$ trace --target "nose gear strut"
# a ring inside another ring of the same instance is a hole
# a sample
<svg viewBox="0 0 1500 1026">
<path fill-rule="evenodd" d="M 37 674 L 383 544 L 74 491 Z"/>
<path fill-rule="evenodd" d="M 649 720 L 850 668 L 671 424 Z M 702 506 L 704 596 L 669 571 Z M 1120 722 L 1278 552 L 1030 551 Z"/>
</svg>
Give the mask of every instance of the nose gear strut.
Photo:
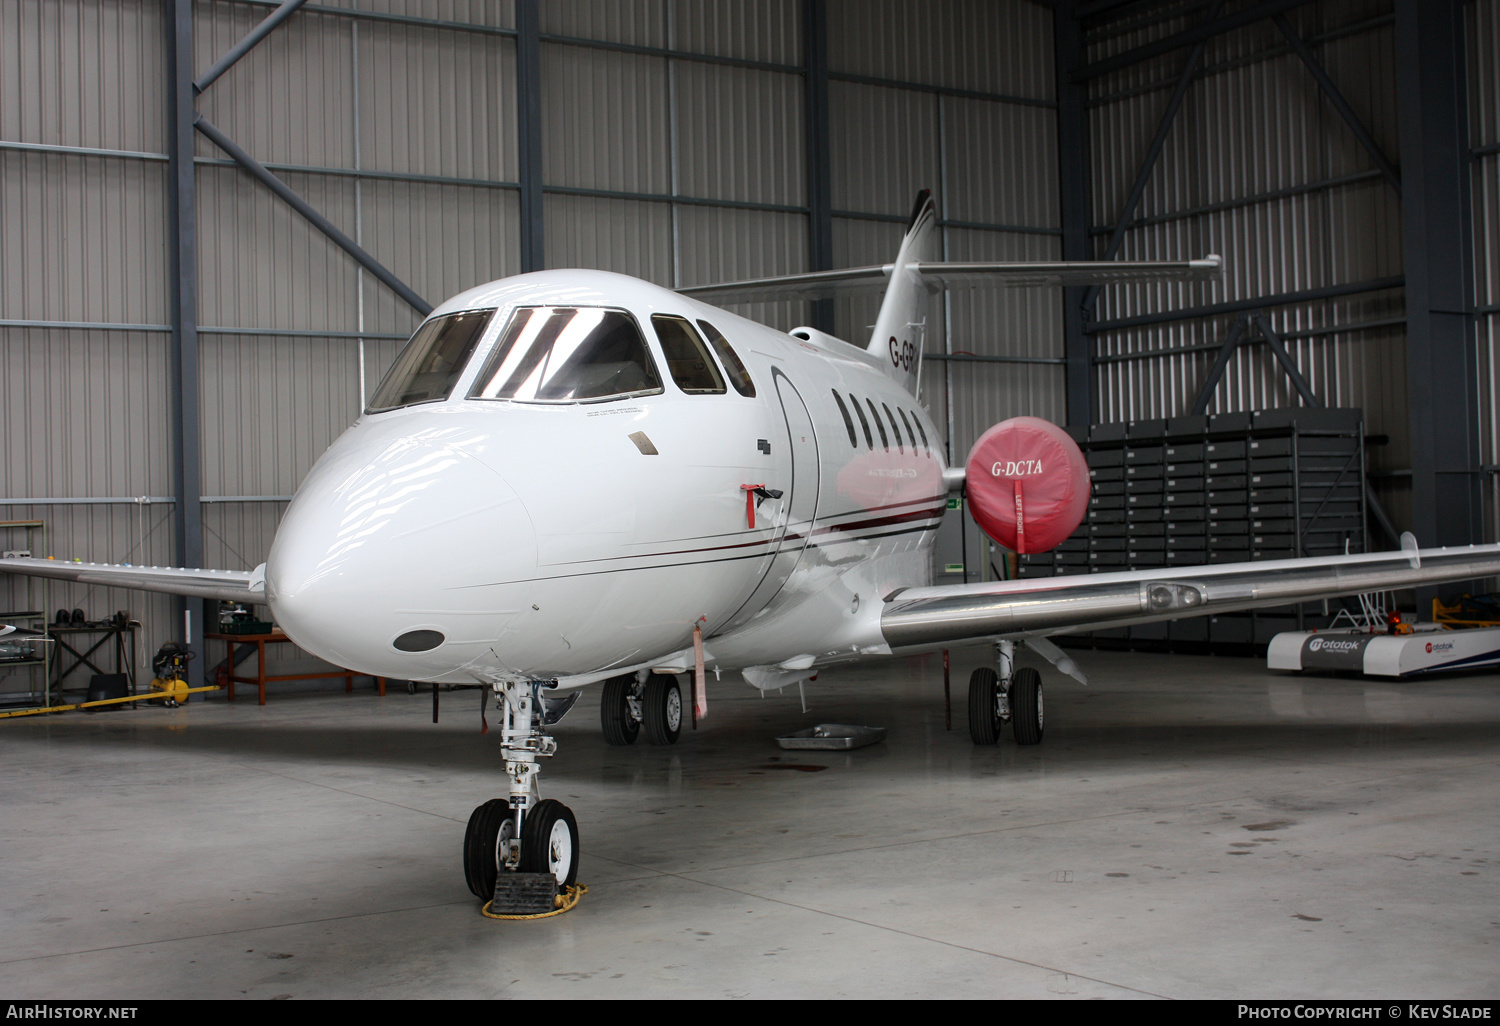
<svg viewBox="0 0 1500 1026">
<path fill-rule="evenodd" d="M 466 881 L 474 894 L 490 903 L 486 907 L 496 913 L 533 915 L 552 911 L 560 890 L 567 893 L 576 883 L 579 846 L 576 820 L 571 810 L 556 800 L 539 798 L 539 759 L 555 754 L 557 744 L 544 728 L 560 719 L 576 698 L 576 693 L 560 699 L 542 694 L 553 682 L 527 681 L 492 682 L 502 713 L 502 749 L 509 786 L 509 798 L 489 800 L 471 815 L 466 833 L 464 855 Z"/>
</svg>

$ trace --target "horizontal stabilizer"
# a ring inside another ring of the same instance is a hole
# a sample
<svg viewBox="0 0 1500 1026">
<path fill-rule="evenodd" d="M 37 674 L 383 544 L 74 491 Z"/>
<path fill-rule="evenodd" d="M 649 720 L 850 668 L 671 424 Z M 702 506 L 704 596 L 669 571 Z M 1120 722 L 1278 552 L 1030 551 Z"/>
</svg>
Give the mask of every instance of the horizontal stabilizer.
<svg viewBox="0 0 1500 1026">
<path fill-rule="evenodd" d="M 252 604 L 265 604 L 263 571 L 232 571 L 190 568 L 152 567 L 78 562 L 28 557 L 0 558 L 0 571 L 109 587 L 127 588 Z"/>
<path fill-rule="evenodd" d="M 931 291 L 984 288 L 1102 285 L 1135 282 L 1219 279 L 1224 264 L 1217 254 L 1194 261 L 1103 261 L 983 262 L 921 261 L 908 266 Z M 677 289 L 679 293 L 707 302 L 734 304 L 756 302 L 832 298 L 853 292 L 885 290 L 896 264 L 829 270 Z"/>
</svg>

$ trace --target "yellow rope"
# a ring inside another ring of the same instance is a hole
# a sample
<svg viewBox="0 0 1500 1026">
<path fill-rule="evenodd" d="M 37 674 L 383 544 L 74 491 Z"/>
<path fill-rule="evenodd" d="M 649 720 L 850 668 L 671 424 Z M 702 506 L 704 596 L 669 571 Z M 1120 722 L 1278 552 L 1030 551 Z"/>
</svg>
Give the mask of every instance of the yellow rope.
<svg viewBox="0 0 1500 1026">
<path fill-rule="evenodd" d="M 565 887 L 564 892 L 558 894 L 554 900 L 557 907 L 550 912 L 531 914 L 500 914 L 490 912 L 492 902 L 486 902 L 481 911 L 485 917 L 498 920 L 532 920 L 556 916 L 572 909 L 584 894 L 588 893 L 588 887 L 583 884 Z"/>
</svg>

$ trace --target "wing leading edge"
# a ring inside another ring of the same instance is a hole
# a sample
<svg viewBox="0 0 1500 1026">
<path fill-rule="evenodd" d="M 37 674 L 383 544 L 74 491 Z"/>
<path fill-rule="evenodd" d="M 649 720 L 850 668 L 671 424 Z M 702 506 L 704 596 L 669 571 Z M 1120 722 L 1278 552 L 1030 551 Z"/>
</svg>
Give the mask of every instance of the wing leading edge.
<svg viewBox="0 0 1500 1026">
<path fill-rule="evenodd" d="M 1500 576 L 1500 544 L 1456 548 L 1414 549 L 1358 555 L 1188 567 L 898 590 L 886 599 L 881 617 L 881 631 L 892 649 L 936 645 L 974 639 L 1072 633 L 1373 592 Z"/>
<path fill-rule="evenodd" d="M 0 571 L 109 587 L 118 587 L 253 604 L 265 604 L 264 565 L 253 571 L 232 571 L 205 569 L 139 566 L 75 562 L 29 557 L 0 558 Z"/>
</svg>

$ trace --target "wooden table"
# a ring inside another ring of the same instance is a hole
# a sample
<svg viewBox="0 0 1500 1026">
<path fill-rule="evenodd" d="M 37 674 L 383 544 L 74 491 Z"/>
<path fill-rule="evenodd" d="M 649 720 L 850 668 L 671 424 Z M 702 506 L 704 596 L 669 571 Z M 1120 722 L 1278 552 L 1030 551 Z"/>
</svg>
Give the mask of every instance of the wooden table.
<svg viewBox="0 0 1500 1026">
<path fill-rule="evenodd" d="M 227 643 L 229 669 L 227 695 L 229 701 L 235 701 L 235 683 L 251 684 L 257 686 L 259 705 L 266 705 L 266 683 L 271 682 L 337 678 L 343 678 L 346 683 L 346 693 L 352 692 L 354 676 L 364 676 L 347 669 L 311 673 L 266 675 L 266 644 L 289 643 L 291 639 L 277 629 L 269 633 L 245 635 L 214 633 L 205 633 L 205 639 L 223 641 Z M 233 672 L 237 661 L 234 654 L 236 646 L 242 644 L 255 644 L 257 652 L 257 671 L 255 677 L 237 676 Z M 374 677 L 379 695 L 384 698 L 386 681 L 385 677 Z"/>
</svg>

